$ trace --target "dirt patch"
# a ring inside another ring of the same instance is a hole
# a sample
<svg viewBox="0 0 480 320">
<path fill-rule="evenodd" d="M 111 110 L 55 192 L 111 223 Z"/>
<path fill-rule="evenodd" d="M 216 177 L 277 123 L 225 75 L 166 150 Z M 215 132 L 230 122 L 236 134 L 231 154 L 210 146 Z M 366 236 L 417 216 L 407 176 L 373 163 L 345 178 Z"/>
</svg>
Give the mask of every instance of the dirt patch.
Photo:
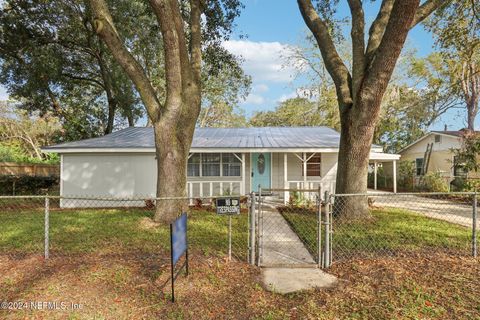
<svg viewBox="0 0 480 320">
<path fill-rule="evenodd" d="M 73 303 L 81 308 L 64 310 L 0 310 L 0 319 L 63 319 L 67 318 L 146 319 L 158 318 L 165 319 L 336 319 L 464 319 L 480 317 L 480 264 L 478 260 L 444 255 L 423 255 L 370 260 L 361 260 L 334 264 L 329 271 L 340 279 L 339 285 L 333 289 L 313 290 L 291 294 L 285 296 L 265 291 L 259 284 L 259 269 L 240 262 L 226 262 L 221 258 L 209 257 L 199 253 L 191 253 L 191 273 L 189 277 L 179 276 L 176 286 L 176 304 L 170 303 L 169 266 L 168 253 L 154 255 L 130 254 L 102 256 L 94 254 L 72 257 L 57 257 L 46 262 L 38 256 L 28 256 L 16 259 L 0 257 L 0 301 L 47 301 Z"/>
<path fill-rule="evenodd" d="M 156 229 L 163 225 L 162 223 L 156 222 L 155 221 L 148 217 L 144 217 L 139 220 L 139 225 L 140 229 L 145 230 L 149 230 Z"/>
</svg>

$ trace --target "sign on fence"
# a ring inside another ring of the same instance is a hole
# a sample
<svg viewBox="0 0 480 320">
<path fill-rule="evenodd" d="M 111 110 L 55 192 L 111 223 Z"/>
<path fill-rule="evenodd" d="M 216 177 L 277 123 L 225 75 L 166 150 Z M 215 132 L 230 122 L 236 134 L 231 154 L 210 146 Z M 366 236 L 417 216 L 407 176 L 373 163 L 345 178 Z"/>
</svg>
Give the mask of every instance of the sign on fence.
<svg viewBox="0 0 480 320">
<path fill-rule="evenodd" d="M 172 296 L 171 298 L 172 302 L 175 302 L 174 289 L 174 283 L 176 278 L 185 267 L 186 271 L 186 275 L 188 276 L 188 250 L 187 227 L 187 214 L 183 213 L 180 217 L 170 224 L 171 255 L 171 282 Z M 180 267 L 176 273 L 175 271 L 175 267 L 177 263 L 184 254 L 185 256 L 185 261 Z"/>
<path fill-rule="evenodd" d="M 216 210 L 217 214 L 222 215 L 228 215 L 229 219 L 228 240 L 228 260 L 231 260 L 232 251 L 231 246 L 232 248 L 232 229 L 231 216 L 234 215 L 240 214 L 240 197 L 236 197 L 232 198 L 216 198 Z"/>
<path fill-rule="evenodd" d="M 239 196 L 234 198 L 217 198 L 216 201 L 216 210 L 217 214 L 232 215 L 236 214 L 240 214 L 240 200 Z"/>
</svg>

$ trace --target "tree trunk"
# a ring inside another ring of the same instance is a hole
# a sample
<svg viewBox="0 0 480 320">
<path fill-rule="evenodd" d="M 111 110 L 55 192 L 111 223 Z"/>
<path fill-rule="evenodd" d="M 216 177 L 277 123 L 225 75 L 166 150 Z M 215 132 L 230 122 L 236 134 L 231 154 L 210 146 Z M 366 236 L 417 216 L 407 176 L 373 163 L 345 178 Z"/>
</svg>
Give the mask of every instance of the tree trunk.
<svg viewBox="0 0 480 320">
<path fill-rule="evenodd" d="M 117 103 L 115 99 L 112 97 L 108 99 L 108 111 L 107 124 L 104 131 L 104 134 L 107 134 L 112 133 L 113 129 L 115 116 L 115 112 L 117 107 Z M 111 95 L 107 90 L 107 96 L 111 96 Z"/>
<path fill-rule="evenodd" d="M 180 127 L 176 127 L 174 122 L 165 119 L 154 124 L 157 165 L 157 198 L 164 198 L 186 197 L 186 170 L 191 139 L 185 138 L 185 128 Z M 175 219 L 180 214 L 187 209 L 187 200 L 183 199 L 177 200 L 173 199 L 158 200 L 154 217 L 154 220 L 169 223 Z"/>
<path fill-rule="evenodd" d="M 467 104 L 467 129 L 473 131 L 475 130 L 475 124 L 474 124 L 476 116 L 476 110 L 475 106 L 472 106 Z"/>
<path fill-rule="evenodd" d="M 341 115 L 341 134 L 338 161 L 336 184 L 336 194 L 367 194 L 367 188 L 368 166 L 370 156 L 371 146 L 375 129 L 375 115 L 380 109 L 380 104 L 376 105 L 369 105 L 369 109 L 364 106 L 354 105 L 346 110 Z M 350 196 L 346 197 L 340 197 L 336 199 L 334 211 L 336 215 L 348 214 L 349 217 L 354 216 L 364 216 L 368 214 L 368 207 L 367 198 L 364 196 L 355 197 Z"/>
</svg>

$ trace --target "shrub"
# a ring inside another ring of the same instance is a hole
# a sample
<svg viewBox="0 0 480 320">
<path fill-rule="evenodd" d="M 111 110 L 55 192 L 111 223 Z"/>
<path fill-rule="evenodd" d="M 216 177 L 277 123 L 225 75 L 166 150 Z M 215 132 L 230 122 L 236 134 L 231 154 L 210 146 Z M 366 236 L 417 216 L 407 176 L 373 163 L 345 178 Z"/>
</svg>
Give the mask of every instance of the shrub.
<svg viewBox="0 0 480 320">
<path fill-rule="evenodd" d="M 480 190 L 480 180 L 478 179 L 467 179 L 469 180 L 461 179 L 465 181 L 464 182 L 462 186 L 462 191 L 471 192 L 476 192 Z"/>
<path fill-rule="evenodd" d="M 432 192 L 449 192 L 449 186 L 446 179 L 438 172 L 433 172 L 426 175 L 425 176 L 425 180 L 424 185 L 426 190 Z"/>
<path fill-rule="evenodd" d="M 58 193 L 59 181 L 59 177 L 50 177 L 28 176 L 27 175 L 17 176 L 4 175 L 0 177 L 0 195 L 34 195 L 53 194 Z"/>
</svg>

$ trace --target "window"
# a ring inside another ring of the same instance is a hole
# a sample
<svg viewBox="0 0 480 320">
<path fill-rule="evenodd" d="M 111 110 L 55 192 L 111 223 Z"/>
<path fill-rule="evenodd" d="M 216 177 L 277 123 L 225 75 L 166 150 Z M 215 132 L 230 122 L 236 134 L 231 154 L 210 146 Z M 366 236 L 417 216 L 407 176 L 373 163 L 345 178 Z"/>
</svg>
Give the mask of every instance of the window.
<svg viewBox="0 0 480 320">
<path fill-rule="evenodd" d="M 440 143 L 441 141 L 441 135 L 435 135 L 434 139 L 435 143 Z"/>
<path fill-rule="evenodd" d="M 321 176 L 321 154 L 314 154 L 313 157 L 311 153 L 307 155 L 307 177 L 309 176 L 313 176 L 317 177 Z M 303 165 L 302 167 L 302 177 L 303 175 Z"/>
<path fill-rule="evenodd" d="M 467 176 L 468 171 L 465 168 L 464 164 L 455 156 L 454 159 L 454 177 L 457 177 L 466 178 Z"/>
<path fill-rule="evenodd" d="M 220 176 L 221 154 L 217 153 L 213 153 L 209 154 L 203 154 L 201 155 L 202 165 L 202 176 Z"/>
<path fill-rule="evenodd" d="M 200 154 L 196 153 L 195 153 L 188 159 L 187 172 L 187 176 L 196 177 L 200 176 Z"/>
<path fill-rule="evenodd" d="M 241 162 L 234 153 L 227 153 L 223 154 L 219 153 L 195 153 L 188 158 L 187 173 L 187 177 L 213 177 L 228 176 L 241 177 Z"/>
<path fill-rule="evenodd" d="M 237 157 L 235 154 L 229 153 L 227 154 L 222 154 L 222 162 L 223 176 L 240 176 L 241 174 L 241 162 Z"/>
<path fill-rule="evenodd" d="M 424 159 L 422 158 L 417 158 L 415 162 L 416 166 L 416 175 L 419 176 L 423 175 L 423 163 Z"/>
</svg>

